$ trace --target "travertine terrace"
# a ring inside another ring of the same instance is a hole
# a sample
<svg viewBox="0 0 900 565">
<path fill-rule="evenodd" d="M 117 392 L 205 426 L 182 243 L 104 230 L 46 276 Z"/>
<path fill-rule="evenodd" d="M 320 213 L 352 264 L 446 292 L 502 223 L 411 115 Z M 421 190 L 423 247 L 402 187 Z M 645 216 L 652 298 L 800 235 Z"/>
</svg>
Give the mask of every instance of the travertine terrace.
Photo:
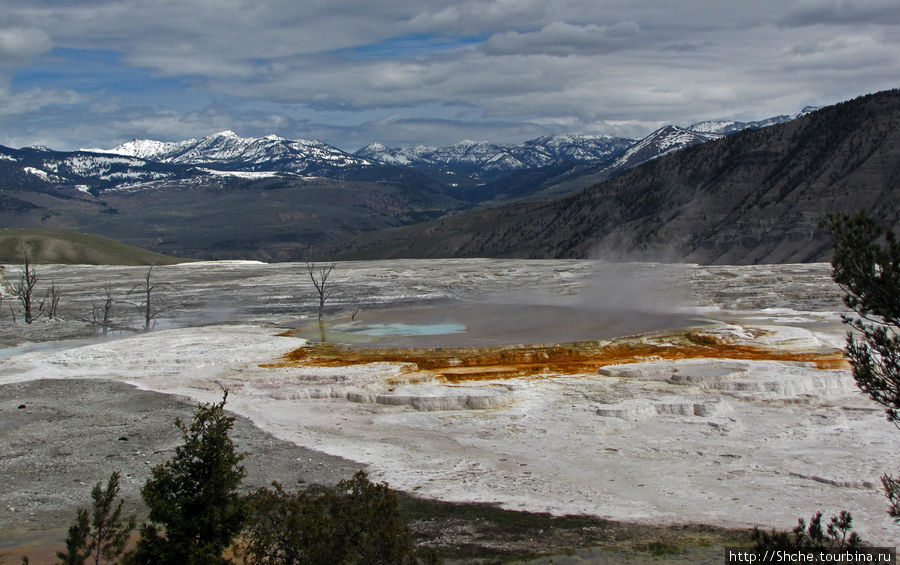
<svg viewBox="0 0 900 565">
<path fill-rule="evenodd" d="M 868 540 L 890 544 L 896 537 L 878 477 L 897 468 L 900 433 L 886 422 L 881 409 L 859 393 L 840 355 L 844 331 L 837 317 L 842 308 L 827 265 L 700 267 L 694 265 L 608 264 L 586 261 L 440 260 L 342 263 L 335 269 L 336 292 L 329 311 L 329 333 L 354 344 L 313 343 L 314 292 L 301 265 L 206 263 L 157 268 L 159 278 L 174 283 L 172 315 L 151 333 L 45 352 L 11 351 L 0 363 L 0 383 L 49 378 L 104 378 L 207 401 L 230 389 L 229 407 L 281 439 L 367 464 L 373 477 L 400 489 L 449 500 L 492 501 L 514 509 L 590 514 L 625 520 L 787 528 L 816 511 L 852 510 L 858 531 Z M 577 335 L 554 341 L 552 327 L 567 320 L 536 320 L 535 341 L 465 343 L 464 336 L 478 321 L 450 319 L 453 305 L 492 313 L 495 307 L 575 309 L 598 321 L 614 312 L 616 335 Z M 64 291 L 70 310 L 83 307 L 108 278 L 128 287 L 141 268 L 43 267 Z M 435 308 L 441 319 L 419 316 L 404 325 L 397 312 Z M 634 318 L 653 317 L 648 327 L 634 328 L 620 318 L 623 311 Z"/>
</svg>

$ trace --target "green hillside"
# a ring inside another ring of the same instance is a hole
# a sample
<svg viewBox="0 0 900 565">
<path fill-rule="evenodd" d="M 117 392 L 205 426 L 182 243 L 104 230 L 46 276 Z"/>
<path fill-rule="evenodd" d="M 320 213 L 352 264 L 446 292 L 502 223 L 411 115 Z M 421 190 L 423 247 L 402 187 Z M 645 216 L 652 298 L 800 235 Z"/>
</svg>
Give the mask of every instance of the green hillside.
<svg viewBox="0 0 900 565">
<path fill-rule="evenodd" d="M 27 251 L 30 261 L 34 263 L 117 265 L 164 265 L 185 262 L 185 259 L 158 254 L 103 237 L 79 233 L 30 229 L 0 229 L 0 263 L 21 263 L 24 258 L 23 251 Z"/>
</svg>

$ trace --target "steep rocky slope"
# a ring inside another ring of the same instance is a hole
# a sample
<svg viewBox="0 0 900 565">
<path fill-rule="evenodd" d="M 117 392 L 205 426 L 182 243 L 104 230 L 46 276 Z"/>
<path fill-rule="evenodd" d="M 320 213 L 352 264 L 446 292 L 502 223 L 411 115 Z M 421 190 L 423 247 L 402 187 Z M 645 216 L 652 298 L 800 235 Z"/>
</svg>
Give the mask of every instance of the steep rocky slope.
<svg viewBox="0 0 900 565">
<path fill-rule="evenodd" d="M 338 257 L 591 257 L 691 261 L 703 263 L 749 263 L 817 261 L 827 259 L 831 247 L 817 224 L 829 212 L 869 211 L 890 227 L 900 228 L 900 89 L 859 98 L 814 112 L 796 120 L 757 130 L 750 130 L 655 159 L 621 176 L 567 197 L 477 211 L 413 226 L 361 236 L 326 249 Z"/>
</svg>

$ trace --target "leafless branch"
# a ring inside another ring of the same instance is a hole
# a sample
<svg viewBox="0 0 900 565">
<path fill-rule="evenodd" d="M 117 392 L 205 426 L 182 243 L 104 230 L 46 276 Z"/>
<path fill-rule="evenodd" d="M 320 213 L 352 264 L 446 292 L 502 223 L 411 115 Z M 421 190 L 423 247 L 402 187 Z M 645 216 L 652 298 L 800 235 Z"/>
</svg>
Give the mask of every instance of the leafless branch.
<svg viewBox="0 0 900 565">
<path fill-rule="evenodd" d="M 152 283 L 152 270 L 155 265 L 151 265 L 148 269 L 143 282 L 136 285 L 129 290 L 126 296 L 137 295 L 142 299 L 138 302 L 127 302 L 137 308 L 141 313 L 143 320 L 143 331 L 150 331 L 155 325 L 156 319 L 170 309 L 158 295 L 158 291 L 164 288 L 171 288 L 175 285 L 165 282 Z"/>
</svg>

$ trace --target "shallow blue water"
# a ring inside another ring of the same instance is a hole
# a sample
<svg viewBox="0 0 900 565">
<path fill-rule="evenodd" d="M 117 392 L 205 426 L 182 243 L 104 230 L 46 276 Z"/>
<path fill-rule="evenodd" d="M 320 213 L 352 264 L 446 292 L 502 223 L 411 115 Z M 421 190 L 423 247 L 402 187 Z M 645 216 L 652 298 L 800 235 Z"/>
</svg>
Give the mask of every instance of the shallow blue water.
<svg viewBox="0 0 900 565">
<path fill-rule="evenodd" d="M 0 348 L 0 358 L 10 357 L 15 355 L 38 352 L 42 353 L 62 351 L 88 345 L 99 341 L 96 339 L 73 339 L 69 340 L 63 340 L 44 342 L 28 343 L 17 346 L 5 348 Z"/>
</svg>

